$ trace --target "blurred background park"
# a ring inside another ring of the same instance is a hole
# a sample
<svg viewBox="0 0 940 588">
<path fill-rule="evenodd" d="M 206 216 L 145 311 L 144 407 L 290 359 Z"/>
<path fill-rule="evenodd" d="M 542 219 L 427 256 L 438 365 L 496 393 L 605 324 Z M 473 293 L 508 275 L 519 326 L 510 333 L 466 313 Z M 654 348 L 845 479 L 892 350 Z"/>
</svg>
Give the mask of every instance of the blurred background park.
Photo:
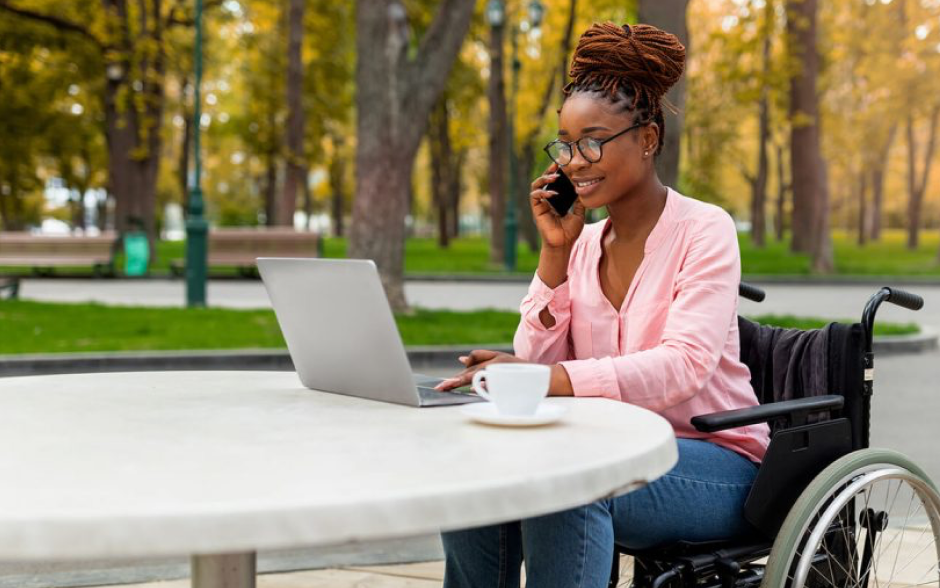
<svg viewBox="0 0 940 588">
<path fill-rule="evenodd" d="M 372 258 L 378 263 L 391 304 L 406 321 L 422 316 L 405 296 L 405 279 L 529 278 L 537 263 L 538 239 L 527 202 L 528 185 L 549 163 L 541 147 L 553 138 L 569 60 L 579 34 L 595 21 L 648 22 L 678 35 L 688 48 L 686 74 L 668 96 L 679 112 L 666 115 L 666 149 L 657 163 L 662 181 L 687 195 L 723 205 L 739 224 L 744 275 L 750 279 L 935 279 L 940 273 L 940 183 L 932 172 L 940 111 L 940 3 L 936 0 L 207 0 L 0 0 L 0 240 L 5 235 L 115 235 L 110 277 L 123 277 L 127 235 L 146 236 L 149 254 L 144 274 L 155 280 L 184 273 L 187 230 L 206 221 L 209 230 L 276 231 L 278 227 L 316 235 L 318 256 Z M 64 334 L 26 344 L 41 316 L 70 325 L 100 308 L 61 304 L 49 307 L 23 300 L 3 307 L 5 331 L 20 323 L 27 334 L 0 342 L 0 352 L 51 350 Z M 5 263 L 0 256 L 0 276 L 90 276 L 95 267 L 35 267 Z M 498 328 L 462 341 L 508 341 L 518 315 L 505 311 Z M 86 333 L 63 350 L 110 348 L 133 336 L 104 345 Z M 209 277 L 238 277 L 251 272 L 209 263 Z M 275 346 L 281 342 L 269 311 L 266 322 Z M 406 342 L 428 343 L 439 339 L 406 336 Z M 255 333 L 244 344 L 269 345 Z M 459 315 L 443 331 L 468 321 Z M 235 339 L 217 336 L 221 347 Z"/>
</svg>

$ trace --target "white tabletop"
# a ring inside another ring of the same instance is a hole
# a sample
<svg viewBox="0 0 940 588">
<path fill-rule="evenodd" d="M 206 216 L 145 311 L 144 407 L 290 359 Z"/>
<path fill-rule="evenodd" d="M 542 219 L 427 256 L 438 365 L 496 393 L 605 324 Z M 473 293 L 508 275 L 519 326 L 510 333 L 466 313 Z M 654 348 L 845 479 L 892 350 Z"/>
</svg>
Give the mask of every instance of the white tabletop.
<svg viewBox="0 0 940 588">
<path fill-rule="evenodd" d="M 307 390 L 291 372 L 153 372 L 0 378 L 0 559 L 62 559 L 158 555 L 228 553 L 397 537 L 517 519 L 561 510 L 624 491 L 666 473 L 678 458 L 672 429 L 662 417 L 632 406 L 603 399 L 549 399 L 570 408 L 559 424 L 536 428 L 502 428 L 471 423 L 456 407 L 418 409 Z"/>
</svg>

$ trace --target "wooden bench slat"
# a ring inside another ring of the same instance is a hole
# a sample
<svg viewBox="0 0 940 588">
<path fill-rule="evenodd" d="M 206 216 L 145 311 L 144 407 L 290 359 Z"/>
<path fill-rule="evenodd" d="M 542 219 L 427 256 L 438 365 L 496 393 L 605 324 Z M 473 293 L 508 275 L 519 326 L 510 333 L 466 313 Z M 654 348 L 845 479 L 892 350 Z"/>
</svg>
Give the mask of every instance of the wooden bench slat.
<svg viewBox="0 0 940 588">
<path fill-rule="evenodd" d="M 13 266 L 25 266 L 37 268 L 48 268 L 60 266 L 99 266 L 112 264 L 114 244 L 117 238 L 116 233 L 106 233 L 95 236 L 59 236 L 37 235 L 20 232 L 0 232 L 0 265 Z"/>
<path fill-rule="evenodd" d="M 318 233 L 304 232 L 286 228 L 226 228 L 209 231 L 208 242 L 207 263 L 211 266 L 226 266 L 251 267 L 255 265 L 257 257 L 294 257 L 311 258 L 320 256 L 322 238 Z M 178 260 L 177 266 L 183 265 L 184 260 Z"/>
</svg>

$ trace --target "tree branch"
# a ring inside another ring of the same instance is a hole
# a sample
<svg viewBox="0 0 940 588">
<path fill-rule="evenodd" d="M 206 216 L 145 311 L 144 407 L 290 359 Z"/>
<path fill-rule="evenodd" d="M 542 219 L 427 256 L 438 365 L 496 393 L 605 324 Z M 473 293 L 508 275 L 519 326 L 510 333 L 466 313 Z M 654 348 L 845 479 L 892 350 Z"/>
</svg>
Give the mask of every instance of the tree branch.
<svg viewBox="0 0 940 588">
<path fill-rule="evenodd" d="M 186 4 L 185 0 L 178 0 L 168 12 L 165 24 L 165 28 L 170 28 L 174 26 L 179 26 L 190 27 L 195 25 L 195 20 L 194 16 L 189 17 L 177 16 L 178 12 L 182 11 Z M 206 11 L 213 9 L 222 5 L 223 0 L 206 0 L 203 5 L 203 10 Z"/>
<path fill-rule="evenodd" d="M 549 77 L 549 81 L 542 96 L 537 117 L 539 121 L 543 120 L 551 103 L 551 98 L 554 93 L 556 79 L 560 79 L 562 88 L 566 85 L 567 75 L 567 59 L 570 49 L 571 41 L 576 13 L 576 8 L 577 0 L 570 0 L 568 19 L 562 39 L 561 46 L 561 59 L 560 74 L 557 78 L 554 75 Z M 538 136 L 541 129 L 541 125 L 536 125 L 529 133 L 525 139 L 523 145 L 534 142 Z"/>
<path fill-rule="evenodd" d="M 59 31 L 76 33 L 91 41 L 98 47 L 104 49 L 106 45 L 86 28 L 78 24 L 63 18 L 53 15 L 43 14 L 29 9 L 12 6 L 8 0 L 0 0 L 0 9 L 19 16 L 38 22 L 50 25 Z"/>
<path fill-rule="evenodd" d="M 437 9 L 434 19 L 421 40 L 416 59 L 405 66 L 401 94 L 402 112 L 428 113 L 444 86 L 452 65 L 469 28 L 474 4 L 474 0 L 443 0 Z M 418 136 L 423 135 L 423 130 Z"/>
</svg>

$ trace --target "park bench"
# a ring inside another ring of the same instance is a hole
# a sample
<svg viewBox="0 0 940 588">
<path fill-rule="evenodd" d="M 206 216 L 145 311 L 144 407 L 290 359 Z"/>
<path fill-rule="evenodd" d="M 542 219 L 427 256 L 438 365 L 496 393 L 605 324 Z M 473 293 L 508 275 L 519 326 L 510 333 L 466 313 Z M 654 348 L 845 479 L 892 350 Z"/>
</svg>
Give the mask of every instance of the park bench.
<svg viewBox="0 0 940 588">
<path fill-rule="evenodd" d="M 90 266 L 97 275 L 114 272 L 114 256 L 117 240 L 116 233 L 105 233 L 95 236 L 83 236 L 71 235 L 59 236 L 37 235 L 24 232 L 1 232 L 0 237 L 0 266 L 14 267 L 18 266 L 29 267 L 39 273 L 50 273 L 55 267 L 73 267 Z"/>
<path fill-rule="evenodd" d="M 15 277 L 0 277 L 0 300 L 5 298 L 13 300 L 18 298 L 19 290 L 19 278 Z"/>
<path fill-rule="evenodd" d="M 261 257 L 320 257 L 322 253 L 322 237 L 319 233 L 299 231 L 289 228 L 276 228 L 252 227 L 241 228 L 211 229 L 208 235 L 208 250 L 207 263 L 208 267 L 236 267 L 242 275 L 254 274 L 256 270 L 256 258 Z M 171 270 L 176 275 L 181 275 L 186 260 L 178 259 L 171 262 Z"/>
</svg>

